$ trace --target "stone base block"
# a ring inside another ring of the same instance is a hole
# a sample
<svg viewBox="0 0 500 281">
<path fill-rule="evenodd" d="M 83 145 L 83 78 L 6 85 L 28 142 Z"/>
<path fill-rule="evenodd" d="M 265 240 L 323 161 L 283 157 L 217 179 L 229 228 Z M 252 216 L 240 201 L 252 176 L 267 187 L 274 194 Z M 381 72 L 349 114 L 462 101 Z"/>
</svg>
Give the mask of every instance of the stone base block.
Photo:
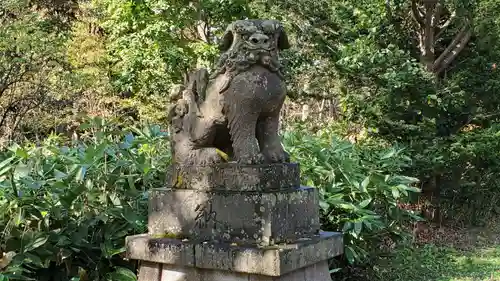
<svg viewBox="0 0 500 281">
<path fill-rule="evenodd" d="M 253 165 L 246 165 L 235 163 L 224 163 L 211 166 L 186 166 L 170 165 L 167 179 L 167 187 L 170 188 L 176 183 L 178 188 L 185 189 L 208 190 L 256 191 L 261 191 L 265 192 L 295 189 L 300 186 L 300 171 L 299 164 L 295 163 L 284 163 Z"/>
<path fill-rule="evenodd" d="M 238 273 L 261 276 L 282 277 L 297 270 L 307 268 L 339 255 L 343 254 L 343 239 L 341 233 L 321 232 L 318 236 L 291 244 L 278 245 L 271 247 L 258 247 L 254 245 L 240 245 L 233 243 L 213 243 L 164 238 L 154 238 L 149 235 L 141 235 L 126 237 L 127 258 L 154 263 L 172 265 L 173 271 L 183 268 L 188 268 L 184 274 L 193 274 L 194 267 L 199 274 L 201 269 L 234 273 L 233 277 Z M 149 266 L 144 275 L 150 274 L 156 270 L 154 266 Z M 287 279 L 249 279 L 253 280 L 289 280 Z M 190 280 L 226 280 L 222 279 L 185 279 Z M 324 279 L 296 279 L 300 280 L 317 281 Z M 302 274 L 306 275 L 307 270 Z"/>
<path fill-rule="evenodd" d="M 204 269 L 163 264 L 148 262 L 143 262 L 140 268 L 139 273 L 138 281 L 331 281 L 327 260 L 308 266 L 290 273 L 277 277 L 250 274 L 216 270 Z"/>
<path fill-rule="evenodd" d="M 308 187 L 302 187 L 294 190 L 268 193 L 258 192 L 205 191 L 185 189 L 155 189 L 150 192 L 150 210 L 148 222 L 148 233 L 153 234 L 163 234 L 167 237 L 174 238 L 193 238 L 207 240 L 261 242 L 265 245 L 293 241 L 308 236 L 316 234 L 320 229 L 319 212 L 319 198 L 317 189 Z"/>
</svg>

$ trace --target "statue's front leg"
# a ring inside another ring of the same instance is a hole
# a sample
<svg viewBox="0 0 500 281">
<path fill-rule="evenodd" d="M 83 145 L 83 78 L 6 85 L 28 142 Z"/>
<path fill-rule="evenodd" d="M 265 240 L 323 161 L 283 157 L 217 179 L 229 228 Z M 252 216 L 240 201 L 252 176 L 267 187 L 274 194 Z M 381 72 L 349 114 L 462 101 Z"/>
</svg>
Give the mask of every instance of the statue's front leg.
<svg viewBox="0 0 500 281">
<path fill-rule="evenodd" d="M 253 112 L 250 112 L 240 104 L 234 103 L 236 104 L 232 104 L 231 108 L 228 112 L 228 127 L 229 129 L 235 158 L 238 163 L 247 164 L 259 164 L 264 162 L 264 158 L 260 151 L 255 135 L 257 119 L 257 114 Z"/>
<path fill-rule="evenodd" d="M 260 149 L 265 158 L 267 162 L 274 163 L 281 163 L 289 161 L 289 155 L 285 151 L 281 143 L 281 139 L 278 134 L 279 122 L 279 114 L 273 114 L 275 115 L 260 117 L 257 126 L 257 138 L 259 143 Z"/>
</svg>

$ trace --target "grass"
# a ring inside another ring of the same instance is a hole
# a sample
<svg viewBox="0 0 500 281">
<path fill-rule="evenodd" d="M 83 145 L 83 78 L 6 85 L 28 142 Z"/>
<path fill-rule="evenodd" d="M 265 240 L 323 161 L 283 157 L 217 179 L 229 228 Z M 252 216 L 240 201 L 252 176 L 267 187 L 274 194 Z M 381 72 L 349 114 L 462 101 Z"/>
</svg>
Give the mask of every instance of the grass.
<svg viewBox="0 0 500 281">
<path fill-rule="evenodd" d="M 494 247 L 479 248 L 474 250 L 458 250 L 450 247 L 428 244 L 423 246 L 405 247 L 395 250 L 392 255 L 384 259 L 377 265 L 376 270 L 380 273 L 381 280 L 394 281 L 488 281 L 500 281 L 500 246 Z"/>
<path fill-rule="evenodd" d="M 492 233 L 491 228 L 486 231 L 474 231 L 454 232 L 449 239 L 442 237 L 421 243 L 410 244 L 393 250 L 388 256 L 382 258 L 374 268 L 380 280 L 389 281 L 500 281 L 500 245 L 499 241 L 500 233 L 497 228 Z M 443 233 L 450 233 L 450 230 Z"/>
</svg>

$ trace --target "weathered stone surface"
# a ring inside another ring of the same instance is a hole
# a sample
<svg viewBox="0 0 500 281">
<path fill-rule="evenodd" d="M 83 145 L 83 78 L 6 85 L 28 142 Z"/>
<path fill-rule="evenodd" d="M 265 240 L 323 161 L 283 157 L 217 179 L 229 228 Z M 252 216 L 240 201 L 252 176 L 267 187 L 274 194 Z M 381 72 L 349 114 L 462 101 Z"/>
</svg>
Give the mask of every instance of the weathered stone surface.
<svg viewBox="0 0 500 281">
<path fill-rule="evenodd" d="M 331 281 L 328 265 L 327 261 L 323 261 L 294 271 L 278 277 L 272 276 L 259 275 L 249 274 L 248 277 L 249 277 L 248 281 Z"/>
<path fill-rule="evenodd" d="M 289 273 L 279 277 L 241 273 L 217 270 L 192 268 L 163 264 L 163 267 L 160 281 L 331 281 L 327 261 L 324 261 Z M 155 281 L 158 279 L 152 280 L 143 280 L 139 279 L 139 281 Z"/>
<path fill-rule="evenodd" d="M 190 266 L 194 266 L 195 259 L 194 252 L 194 244 L 176 239 L 163 238 L 151 239 L 148 235 L 144 234 L 143 235 L 131 236 L 126 237 L 126 241 L 127 249 L 134 251 L 128 254 L 133 255 L 133 259 L 148 261 L 149 260 L 157 261 L 160 260 L 164 263 Z"/>
<path fill-rule="evenodd" d="M 160 281 L 161 269 L 162 265 L 157 263 L 154 263 L 146 261 L 142 261 L 140 265 L 138 277 L 138 280 L 143 281 Z"/>
<path fill-rule="evenodd" d="M 179 266 L 177 265 L 172 265 L 162 264 L 161 281 L 193 281 L 202 280 L 198 270 L 195 269 L 197 268 Z M 143 280 L 138 280 L 141 281 Z"/>
<path fill-rule="evenodd" d="M 331 279 L 329 271 L 328 261 L 326 260 L 321 262 L 320 262 L 310 266 L 303 269 L 305 277 L 304 278 L 305 281 L 313 280 L 316 281 L 331 281 Z"/>
<path fill-rule="evenodd" d="M 149 234 L 167 234 L 171 237 L 185 237 L 209 240 L 240 241 L 279 242 L 292 240 L 315 234 L 319 231 L 320 226 L 319 215 L 319 201 L 317 188 L 303 187 L 291 191 L 273 192 L 269 193 L 253 192 L 204 191 L 181 189 L 155 189 L 150 192 L 150 211 L 148 224 Z"/>
<path fill-rule="evenodd" d="M 162 281 L 249 281 L 249 274 L 230 272 L 217 270 L 213 270 L 199 269 L 191 267 L 182 267 L 174 265 L 170 265 L 164 264 L 162 274 Z"/>
<path fill-rule="evenodd" d="M 147 266 L 154 267 L 154 274 L 146 275 L 140 274 L 138 280 L 141 281 L 331 281 L 327 261 L 322 261 L 322 262 L 299 269 L 281 276 L 269 276 L 235 272 L 209 269 L 203 269 L 192 267 L 188 267 L 176 265 L 153 263 Z"/>
<path fill-rule="evenodd" d="M 168 187 L 172 187 L 189 189 L 202 190 L 217 190 L 240 191 L 262 191 L 266 192 L 273 191 L 280 191 L 300 188 L 300 171 L 299 164 L 295 163 L 268 164 L 254 165 L 245 165 L 234 163 L 222 163 L 209 166 L 188 166 L 181 169 L 178 165 L 170 165 L 167 179 Z M 177 181 L 180 175 L 181 181 Z"/>
<path fill-rule="evenodd" d="M 176 100 L 168 115 L 170 123 L 173 162 L 188 165 L 197 165 L 223 162 L 220 152 L 224 152 L 229 159 L 245 164 L 278 163 L 289 162 L 289 155 L 284 151 L 278 134 L 279 114 L 286 96 L 286 87 L 279 57 L 279 52 L 290 47 L 287 35 L 281 23 L 273 20 L 249 20 L 237 20 L 229 25 L 221 41 L 220 50 L 223 51 L 213 72 L 208 76 L 208 71 L 201 69 L 194 71 L 188 78 L 183 89 L 174 95 Z"/>
<path fill-rule="evenodd" d="M 160 263 L 165 264 L 173 264 L 177 266 L 194 267 L 201 269 L 218 270 L 268 276 L 283 276 L 288 273 L 312 266 L 343 253 L 343 241 L 341 233 L 322 232 L 318 235 L 308 240 L 286 245 L 278 245 L 271 247 L 258 247 L 254 245 L 237 245 L 226 243 L 214 243 L 194 241 L 183 241 L 172 239 L 163 239 L 153 238 L 148 235 L 137 235 L 127 239 L 127 252 L 128 258 Z M 193 260 L 171 259 L 164 259 L 173 256 L 189 257 Z M 314 272 L 303 271 L 304 276 L 315 274 Z M 185 246 L 178 247 L 179 243 Z"/>
</svg>

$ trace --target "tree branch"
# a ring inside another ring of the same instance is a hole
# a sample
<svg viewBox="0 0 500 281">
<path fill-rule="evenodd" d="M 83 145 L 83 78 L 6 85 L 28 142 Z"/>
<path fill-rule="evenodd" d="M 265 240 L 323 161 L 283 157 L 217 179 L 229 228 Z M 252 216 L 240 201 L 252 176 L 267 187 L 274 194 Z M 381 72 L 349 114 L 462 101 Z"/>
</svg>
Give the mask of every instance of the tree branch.
<svg viewBox="0 0 500 281">
<path fill-rule="evenodd" d="M 458 34 L 454 38 L 448 46 L 435 61 L 432 67 L 434 73 L 439 73 L 443 71 L 453 60 L 458 54 L 465 46 L 468 42 L 472 34 L 470 27 L 469 22 L 466 22 Z M 452 54 L 449 58 L 450 52 Z"/>
<path fill-rule="evenodd" d="M 432 17 L 432 22 L 431 24 L 433 28 L 436 28 L 438 25 L 440 21 L 442 15 L 443 9 L 444 8 L 442 4 L 438 2 L 435 6 L 434 9 Z"/>
<path fill-rule="evenodd" d="M 8 115 L 12 110 L 13 106 L 12 104 L 13 103 L 9 104 L 3 113 L 1 118 L 0 121 L 0 131 L 1 129 L 4 125 L 4 124 L 7 119 Z"/>
<path fill-rule="evenodd" d="M 204 42 L 208 44 L 210 44 L 210 31 L 209 18 L 207 14 L 201 5 L 201 1 L 200 0 L 198 8 L 198 12 L 196 26 L 197 33 L 199 38 Z"/>
<path fill-rule="evenodd" d="M 390 4 L 390 0 L 386 0 L 385 2 L 386 14 L 389 21 L 390 22 L 392 22 L 393 18 L 392 11 Z"/>
<path fill-rule="evenodd" d="M 445 30 L 451 23 L 455 18 L 456 14 L 455 11 L 453 11 L 450 16 L 445 22 L 445 23 L 438 27 L 438 32 L 436 36 L 436 39 L 440 38 L 444 32 Z"/>
<path fill-rule="evenodd" d="M 412 0 L 411 3 L 412 14 L 415 19 L 417 22 L 421 27 L 425 26 L 424 19 L 423 21 L 423 16 L 418 9 L 416 0 Z"/>
<path fill-rule="evenodd" d="M 472 32 L 469 27 L 465 34 L 458 43 L 454 45 L 454 48 L 452 52 L 451 50 L 451 55 L 444 58 L 442 63 L 439 67 L 435 73 L 438 74 L 445 70 L 454 60 L 460 53 L 465 47 L 469 41 L 472 35 Z"/>
</svg>

